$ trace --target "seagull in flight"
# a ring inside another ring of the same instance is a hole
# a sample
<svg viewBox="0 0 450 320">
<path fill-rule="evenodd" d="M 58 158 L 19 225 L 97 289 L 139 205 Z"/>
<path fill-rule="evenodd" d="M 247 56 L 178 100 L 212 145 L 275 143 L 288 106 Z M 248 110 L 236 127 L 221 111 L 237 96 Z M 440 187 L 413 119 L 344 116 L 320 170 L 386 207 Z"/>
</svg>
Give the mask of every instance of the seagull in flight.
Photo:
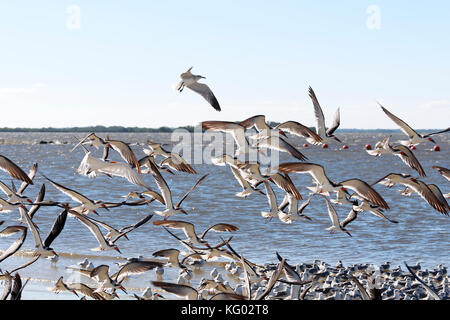
<svg viewBox="0 0 450 320">
<path fill-rule="evenodd" d="M 181 81 L 177 84 L 176 88 L 179 92 L 183 92 L 184 87 L 187 87 L 193 91 L 199 94 L 217 111 L 221 111 L 221 107 L 220 107 L 219 103 L 211 90 L 206 84 L 197 82 L 201 79 L 207 79 L 203 76 L 199 75 L 195 75 L 191 73 L 192 68 L 191 66 L 188 70 L 180 75 Z"/>
</svg>

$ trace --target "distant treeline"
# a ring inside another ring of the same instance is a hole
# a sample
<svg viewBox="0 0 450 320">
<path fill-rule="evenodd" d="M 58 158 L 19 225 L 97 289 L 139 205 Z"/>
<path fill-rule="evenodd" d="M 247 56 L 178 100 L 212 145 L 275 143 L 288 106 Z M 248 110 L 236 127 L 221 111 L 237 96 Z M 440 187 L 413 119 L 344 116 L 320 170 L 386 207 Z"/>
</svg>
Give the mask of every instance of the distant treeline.
<svg viewBox="0 0 450 320">
<path fill-rule="evenodd" d="M 8 128 L 6 127 L 0 128 L 0 132 L 95 132 L 99 133 L 104 132 L 119 132 L 142 133 L 150 133 L 163 132 L 170 133 L 178 129 L 184 129 L 190 132 L 194 132 L 194 126 L 185 126 L 174 128 L 165 126 L 157 128 L 130 127 L 116 126 L 103 126 L 99 125 L 97 126 L 78 127 L 56 128 L 51 127 L 41 128 Z M 401 131 L 398 129 L 338 129 L 337 132 L 370 132 L 393 133 L 397 133 Z M 439 129 L 424 129 L 417 131 L 424 132 L 431 132 Z M 269 122 L 268 124 L 272 127 L 278 126 L 279 122 Z M 315 131 L 315 127 L 310 127 L 311 130 Z"/>
<path fill-rule="evenodd" d="M 165 126 L 158 128 L 129 127 L 117 126 L 88 126 L 86 127 L 79 127 L 57 128 L 50 127 L 44 128 L 5 128 L 7 127 L 0 128 L 0 132 L 120 132 L 141 133 L 164 132 L 170 133 L 177 129 L 184 129 L 190 132 L 194 131 L 194 126 L 186 126 L 175 128 L 165 127 Z"/>
</svg>

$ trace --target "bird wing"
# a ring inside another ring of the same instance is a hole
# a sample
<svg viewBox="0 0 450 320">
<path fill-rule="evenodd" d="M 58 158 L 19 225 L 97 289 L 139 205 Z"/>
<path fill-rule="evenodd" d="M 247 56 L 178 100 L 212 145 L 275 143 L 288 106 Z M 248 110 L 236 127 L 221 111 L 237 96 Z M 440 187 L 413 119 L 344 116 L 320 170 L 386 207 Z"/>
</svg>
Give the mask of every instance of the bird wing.
<svg viewBox="0 0 450 320">
<path fill-rule="evenodd" d="M 32 181 L 29 177 L 22 169 L 9 159 L 7 157 L 0 155 L 0 169 L 8 173 L 14 178 L 21 180 L 28 183 L 29 184 L 33 185 Z"/>
<path fill-rule="evenodd" d="M 122 177 L 126 179 L 131 183 L 141 187 L 152 190 L 145 182 L 142 177 L 139 173 L 131 169 L 127 164 L 119 162 L 105 162 L 105 165 L 99 170 L 100 172 Z"/>
<path fill-rule="evenodd" d="M 14 193 L 11 189 L 2 182 L 0 180 L 0 189 L 10 198 Z"/>
<path fill-rule="evenodd" d="M 95 237 L 101 246 L 102 245 L 107 246 L 107 243 L 105 239 L 98 226 L 93 222 L 83 215 L 80 214 L 75 211 L 69 209 L 69 213 L 75 216 L 82 223 L 88 228 Z"/>
<path fill-rule="evenodd" d="M 239 228 L 233 225 L 225 223 L 217 223 L 219 224 L 215 224 L 207 228 L 199 237 L 201 239 L 203 239 L 209 231 L 222 232 L 231 232 L 239 230 Z"/>
<path fill-rule="evenodd" d="M 314 92 L 312 88 L 310 86 L 309 89 L 309 95 L 312 100 L 314 108 L 314 111 L 316 119 L 316 132 L 319 136 L 324 137 L 326 132 L 324 115 L 322 109 Z"/>
<path fill-rule="evenodd" d="M 392 149 L 396 151 L 395 155 L 400 157 L 401 160 L 407 165 L 418 172 L 420 176 L 425 177 L 426 175 L 421 165 L 417 159 L 412 151 L 407 147 L 402 145 L 397 145 L 399 146 L 394 146 Z"/>
<path fill-rule="evenodd" d="M 263 182 L 265 186 L 266 190 L 266 194 L 270 208 L 271 211 L 276 211 L 278 208 L 276 196 L 273 190 L 268 181 L 264 180 Z"/>
<path fill-rule="evenodd" d="M 251 188 L 249 182 L 245 179 L 242 176 L 239 170 L 240 169 L 235 168 L 234 166 L 230 166 L 230 168 L 234 176 L 240 185 L 243 189 L 249 189 Z"/>
<path fill-rule="evenodd" d="M 301 194 L 299 192 L 295 186 L 287 173 L 284 174 L 284 176 L 280 174 L 276 173 L 277 174 L 270 175 L 271 178 L 274 183 L 280 188 L 286 192 L 291 194 L 294 195 L 297 200 L 301 200 L 302 198 Z"/>
<path fill-rule="evenodd" d="M 207 85 L 202 83 L 195 82 L 185 86 L 189 87 L 188 88 L 201 95 L 215 110 L 220 111 L 221 111 L 221 108 L 218 101 L 215 96 L 211 90 Z"/>
<path fill-rule="evenodd" d="M 323 166 L 317 164 L 311 163 L 300 163 L 284 163 L 279 165 L 277 170 L 286 173 L 296 172 L 297 173 L 309 173 L 314 179 L 318 184 L 322 185 L 326 184 L 330 182 L 325 173 Z"/>
<path fill-rule="evenodd" d="M 119 230 L 121 233 L 115 238 L 110 242 L 114 243 L 120 238 L 130 232 L 141 226 L 150 220 L 153 216 L 153 214 L 150 214 L 146 216 L 133 225 L 132 226 L 128 226 Z M 127 231 L 124 231 L 125 230 Z"/>
<path fill-rule="evenodd" d="M 0 256 L 0 262 L 1 262 L 18 251 L 23 244 L 26 238 L 27 234 L 27 228 L 23 226 L 8 226 L 0 232 L 0 237 L 3 237 L 11 235 L 16 233 L 20 231 L 22 231 L 22 235 L 15 241 L 12 243 L 8 249 L 4 250 Z"/>
<path fill-rule="evenodd" d="M 140 170 L 139 163 L 134 153 L 128 144 L 124 142 L 116 140 L 105 140 L 106 143 L 110 144 L 113 149 L 117 151 L 126 162 L 132 167 L 136 167 L 137 170 L 140 174 Z"/>
<path fill-rule="evenodd" d="M 28 177 L 31 179 L 29 180 L 33 180 L 37 171 L 38 167 L 38 163 L 35 163 L 30 170 L 28 174 Z M 28 187 L 29 183 L 23 181 L 20 186 L 16 193 L 20 195 L 22 195 L 26 188 Z"/>
<path fill-rule="evenodd" d="M 332 126 L 327 129 L 326 134 L 329 136 L 331 136 L 336 130 L 339 127 L 340 123 L 340 108 L 338 108 L 335 113 L 334 116 Z"/>
<path fill-rule="evenodd" d="M 140 274 L 158 267 L 162 267 L 164 264 L 160 262 L 154 261 L 138 261 L 134 262 L 130 262 L 123 266 L 119 271 L 116 276 L 115 280 L 119 283 L 121 283 L 124 278 L 131 275 Z"/>
<path fill-rule="evenodd" d="M 421 181 L 416 179 L 414 182 L 409 180 L 405 180 L 405 181 L 401 183 L 405 185 L 417 193 L 430 205 L 435 209 L 440 212 L 447 215 L 448 210 L 446 210 L 445 206 L 436 196 L 433 192 L 428 185 Z"/>
<path fill-rule="evenodd" d="M 150 163 L 150 170 L 154 178 L 157 185 L 160 190 L 166 206 L 166 208 L 173 208 L 173 204 L 171 192 L 165 180 L 162 176 L 157 167 L 151 162 Z"/>
<path fill-rule="evenodd" d="M 242 149 L 248 148 L 248 142 L 245 136 L 245 131 L 244 133 L 245 128 L 239 124 L 233 122 L 225 121 L 205 121 L 201 123 L 203 130 L 221 131 L 227 133 L 232 134 L 233 137 L 237 145 Z"/>
<path fill-rule="evenodd" d="M 348 215 L 340 224 L 341 228 L 345 228 L 349 223 L 353 221 L 357 218 L 358 212 L 353 209 L 352 208 Z"/>
<path fill-rule="evenodd" d="M 272 290 L 274 286 L 278 280 L 281 275 L 281 273 L 283 270 L 285 262 L 285 259 L 283 258 L 278 265 L 277 269 L 273 272 L 271 276 L 263 293 L 259 296 L 254 299 L 257 300 L 263 300 Z"/>
<path fill-rule="evenodd" d="M 261 130 L 267 129 L 268 125 L 266 124 L 265 117 L 264 115 L 258 115 L 251 117 L 239 123 L 242 126 L 246 129 L 249 129 L 253 127 L 254 126 L 258 132 L 263 131 Z"/>
<path fill-rule="evenodd" d="M 175 206 L 175 210 L 176 209 L 180 208 L 182 203 L 193 190 L 195 190 L 209 174 L 209 173 L 201 177 L 184 195 L 178 202 Z"/>
<path fill-rule="evenodd" d="M 50 232 L 49 233 L 44 241 L 44 247 L 50 247 L 51 244 L 59 234 L 60 234 L 64 227 L 66 221 L 67 215 L 67 210 L 65 210 L 61 213 L 60 213 L 56 220 L 55 220 Z"/>
<path fill-rule="evenodd" d="M 162 289 L 177 296 L 186 298 L 190 300 L 197 300 L 198 298 L 198 294 L 197 290 L 188 285 L 171 283 L 160 281 L 152 281 L 153 285 Z"/>
<path fill-rule="evenodd" d="M 91 270 L 90 275 L 88 275 L 92 278 L 96 277 L 98 278 L 98 282 L 102 282 L 109 279 L 109 266 L 104 264 L 102 265 L 100 265 Z"/>
<path fill-rule="evenodd" d="M 182 229 L 185 234 L 187 238 L 194 239 L 197 237 L 194 225 L 191 223 L 183 221 L 171 220 L 160 220 L 152 222 L 155 225 L 160 225 L 171 228 L 176 229 Z"/>
<path fill-rule="evenodd" d="M 390 209 L 388 205 L 378 192 L 373 189 L 370 185 L 363 181 L 358 179 L 349 179 L 338 184 L 357 192 L 356 193 L 360 196 L 372 203 L 382 208 L 386 209 Z"/>
<path fill-rule="evenodd" d="M 35 245 L 36 248 L 41 247 L 43 247 L 43 244 L 39 233 L 35 225 L 31 220 L 31 219 L 26 211 L 21 207 L 20 206 L 19 211 L 21 216 L 27 223 L 28 227 L 32 233 L 34 239 Z"/>
<path fill-rule="evenodd" d="M 442 133 L 449 132 L 450 130 L 450 126 L 449 128 L 436 132 L 434 132 L 423 135 L 424 138 L 426 138 L 430 136 Z"/>
<path fill-rule="evenodd" d="M 160 167 L 166 165 L 175 170 L 188 173 L 194 174 L 198 173 L 192 168 L 192 166 L 187 163 L 182 157 L 175 153 L 172 153 L 170 157 L 167 158 L 160 163 Z"/>
<path fill-rule="evenodd" d="M 327 197 L 322 195 L 326 202 L 327 206 L 328 213 L 333 226 L 340 228 L 340 225 L 338 217 L 336 212 L 334 208 L 331 204 Z"/>
<path fill-rule="evenodd" d="M 45 184 L 42 184 L 41 188 L 35 200 L 35 204 L 36 203 L 43 201 L 45 194 L 46 189 Z M 28 214 L 32 220 L 34 216 L 40 207 L 40 205 L 34 205 L 29 209 Z"/>
<path fill-rule="evenodd" d="M 414 137 L 414 136 L 418 136 L 417 132 L 411 128 L 408 124 L 390 112 L 380 104 L 379 104 L 385 114 L 400 127 L 401 131 L 405 133 L 410 139 Z"/>
<path fill-rule="evenodd" d="M 291 155 L 301 161 L 303 161 L 307 159 L 308 158 L 290 144 L 280 137 L 272 136 L 266 138 L 261 140 L 257 143 L 257 147 L 262 148 L 260 147 L 264 147 L 289 153 Z"/>
<path fill-rule="evenodd" d="M 68 196 L 73 200 L 80 203 L 88 202 L 92 202 L 91 200 L 80 193 L 69 188 L 63 186 L 53 181 L 44 175 L 43 175 L 52 185 L 60 191 Z"/>
<path fill-rule="evenodd" d="M 303 125 L 300 123 L 293 121 L 288 121 L 280 124 L 275 127 L 274 129 L 278 129 L 299 136 L 307 138 L 312 138 L 315 143 L 316 144 L 320 144 L 323 140 L 319 135 L 307 127 Z"/>
<path fill-rule="evenodd" d="M 434 184 L 428 184 L 428 187 L 433 193 L 436 197 L 442 204 L 447 211 L 447 212 L 450 211 L 450 208 L 442 192 L 438 186 Z"/>
</svg>

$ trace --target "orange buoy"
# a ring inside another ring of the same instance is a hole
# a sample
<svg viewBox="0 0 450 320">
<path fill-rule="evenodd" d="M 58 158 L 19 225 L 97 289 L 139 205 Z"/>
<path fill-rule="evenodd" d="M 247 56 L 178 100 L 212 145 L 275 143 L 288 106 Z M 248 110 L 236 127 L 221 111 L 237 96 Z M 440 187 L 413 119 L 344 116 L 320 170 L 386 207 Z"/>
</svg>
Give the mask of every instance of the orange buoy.
<svg viewBox="0 0 450 320">
<path fill-rule="evenodd" d="M 342 149 L 348 149 L 349 148 L 348 145 L 343 145 Z"/>
<path fill-rule="evenodd" d="M 303 143 L 303 147 L 308 147 L 309 145 L 305 143 L 304 145 Z"/>
<path fill-rule="evenodd" d="M 433 151 L 440 151 L 440 147 L 437 145 L 435 145 L 432 150 Z"/>
<path fill-rule="evenodd" d="M 322 145 L 322 148 L 327 149 L 328 147 L 328 145 L 326 143 Z"/>
<path fill-rule="evenodd" d="M 366 150 L 372 150 L 372 148 L 370 144 L 366 144 L 365 147 Z"/>
<path fill-rule="evenodd" d="M 416 150 L 417 149 L 416 146 L 412 145 L 409 147 L 411 150 Z"/>
</svg>

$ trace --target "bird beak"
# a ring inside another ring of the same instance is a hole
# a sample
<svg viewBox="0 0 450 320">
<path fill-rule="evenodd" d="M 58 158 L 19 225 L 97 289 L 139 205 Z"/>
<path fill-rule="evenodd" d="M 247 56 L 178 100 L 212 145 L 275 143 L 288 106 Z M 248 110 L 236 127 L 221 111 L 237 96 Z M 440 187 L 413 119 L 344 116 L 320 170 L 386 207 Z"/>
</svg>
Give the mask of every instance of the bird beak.
<svg viewBox="0 0 450 320">
<path fill-rule="evenodd" d="M 74 293 L 78 298 L 79 296 L 75 290 L 72 290 L 73 294 Z"/>
<path fill-rule="evenodd" d="M 121 254 L 121 252 L 117 246 L 113 248 L 115 249 L 113 250 L 115 250 Z"/>
<path fill-rule="evenodd" d="M 125 233 L 124 236 L 128 241 L 129 239 Z"/>
<path fill-rule="evenodd" d="M 120 288 L 124 293 L 128 294 L 124 287 L 122 286 L 120 286 Z"/>
<path fill-rule="evenodd" d="M 287 135 L 283 132 L 285 131 L 279 130 L 279 134 L 287 138 Z"/>
<path fill-rule="evenodd" d="M 33 203 L 30 199 L 26 199 L 27 202 L 32 203 Z"/>
<path fill-rule="evenodd" d="M 187 215 L 187 212 L 185 210 L 181 209 L 180 212 Z"/>
<path fill-rule="evenodd" d="M 347 234 L 351 237 L 353 236 L 351 235 L 350 232 L 346 231 Z"/>
<path fill-rule="evenodd" d="M 304 218 L 311 221 L 313 220 L 309 217 L 305 215 L 304 214 Z"/>
<path fill-rule="evenodd" d="M 435 144 L 437 143 L 430 137 L 429 139 L 428 137 L 428 140 Z"/>
<path fill-rule="evenodd" d="M 166 169 L 166 173 L 167 172 L 171 174 L 174 175 L 174 174 L 170 169 Z"/>
<path fill-rule="evenodd" d="M 91 211 L 97 215 L 99 215 L 96 210 Z"/>
<path fill-rule="evenodd" d="M 341 143 L 343 142 L 336 137 L 333 137 L 333 139 Z"/>
<path fill-rule="evenodd" d="M 109 208 L 106 207 L 105 204 L 101 204 L 101 207 L 107 210 L 108 211 L 110 211 Z"/>
</svg>

